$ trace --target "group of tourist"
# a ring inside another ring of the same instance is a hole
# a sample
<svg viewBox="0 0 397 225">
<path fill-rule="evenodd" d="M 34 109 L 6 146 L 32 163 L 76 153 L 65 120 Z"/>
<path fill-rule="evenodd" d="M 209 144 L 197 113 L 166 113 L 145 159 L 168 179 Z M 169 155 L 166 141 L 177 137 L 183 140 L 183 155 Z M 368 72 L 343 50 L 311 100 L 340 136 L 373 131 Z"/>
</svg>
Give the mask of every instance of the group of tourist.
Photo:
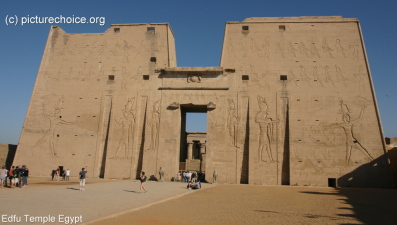
<svg viewBox="0 0 397 225">
<path fill-rule="evenodd" d="M 26 166 L 26 165 L 21 166 L 23 167 L 17 166 L 11 166 L 10 170 L 7 170 L 5 166 L 1 166 L 0 169 L 0 178 L 1 186 L 4 187 L 8 187 L 12 188 L 19 187 L 21 188 L 29 186 L 28 185 L 29 170 Z M 7 185 L 7 180 L 9 180 L 9 185 Z"/>
<path fill-rule="evenodd" d="M 69 181 L 71 172 L 69 169 L 65 170 L 64 170 L 59 167 L 56 169 L 52 170 L 51 177 L 52 175 L 52 180 L 56 180 L 59 181 L 59 178 L 62 177 L 62 180 L 65 181 Z M 87 166 L 86 168 L 82 168 L 82 169 L 79 173 L 80 187 L 79 191 L 84 191 L 86 175 L 87 171 L 86 170 Z"/>
<path fill-rule="evenodd" d="M 182 181 L 188 183 L 187 186 L 188 189 L 200 189 L 201 187 L 201 186 L 200 182 L 201 178 L 197 172 L 191 173 L 193 172 L 187 171 L 183 171 L 182 174 Z M 178 173 L 177 178 L 178 182 L 180 179 L 180 173 Z"/>
<path fill-rule="evenodd" d="M 5 166 L 0 166 L 0 186 L 3 187 L 8 187 L 12 188 L 19 187 L 21 188 L 29 186 L 28 185 L 29 169 L 24 164 L 22 167 L 18 166 L 12 166 L 8 171 Z M 52 180 L 54 180 L 54 178 L 59 181 L 59 177 L 62 176 L 62 180 L 69 181 L 70 174 L 70 170 L 69 169 L 65 170 L 61 170 L 60 168 L 57 169 L 52 171 Z M 87 168 L 82 168 L 82 172 L 81 170 L 79 174 L 80 182 L 80 191 L 84 190 L 86 175 L 87 171 L 85 169 Z M 7 185 L 7 181 L 9 178 L 9 185 Z"/>
<path fill-rule="evenodd" d="M 62 177 L 62 180 L 65 181 L 69 181 L 70 174 L 70 170 L 69 169 L 65 170 L 62 169 L 58 167 L 57 169 L 52 170 L 51 177 L 52 175 L 52 180 L 54 180 L 54 179 L 58 181 L 59 181 L 59 178 Z"/>
<path fill-rule="evenodd" d="M 197 172 L 191 173 L 193 172 L 187 171 L 183 171 L 182 174 L 182 178 L 181 182 L 182 181 L 186 183 L 188 183 L 193 182 L 193 183 L 201 180 L 201 178 Z M 177 181 L 180 181 L 180 177 L 180 173 L 178 173 L 177 177 Z"/>
</svg>

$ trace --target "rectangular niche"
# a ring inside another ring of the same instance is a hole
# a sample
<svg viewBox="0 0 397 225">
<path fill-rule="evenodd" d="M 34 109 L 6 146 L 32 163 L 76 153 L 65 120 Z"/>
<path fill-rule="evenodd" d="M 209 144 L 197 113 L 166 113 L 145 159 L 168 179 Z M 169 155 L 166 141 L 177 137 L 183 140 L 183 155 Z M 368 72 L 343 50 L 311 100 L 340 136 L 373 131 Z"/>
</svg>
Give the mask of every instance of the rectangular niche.
<svg viewBox="0 0 397 225">
<path fill-rule="evenodd" d="M 143 80 L 149 80 L 149 75 L 143 75 Z"/>
<path fill-rule="evenodd" d="M 282 81 L 287 80 L 287 75 L 280 75 L 280 80 L 284 80 Z"/>
<path fill-rule="evenodd" d="M 108 75 L 108 80 L 110 81 L 114 81 L 115 79 L 115 75 Z"/>
<path fill-rule="evenodd" d="M 148 33 L 150 33 L 154 34 L 155 32 L 155 28 L 153 27 L 148 27 L 147 30 Z"/>
</svg>

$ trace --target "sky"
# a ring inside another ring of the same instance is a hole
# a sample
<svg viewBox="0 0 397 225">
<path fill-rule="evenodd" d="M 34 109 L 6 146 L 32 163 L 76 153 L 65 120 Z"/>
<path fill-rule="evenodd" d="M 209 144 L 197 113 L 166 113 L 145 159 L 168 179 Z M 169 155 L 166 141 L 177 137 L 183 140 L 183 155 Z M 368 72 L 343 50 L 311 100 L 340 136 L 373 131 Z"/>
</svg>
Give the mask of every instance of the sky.
<svg viewBox="0 0 397 225">
<path fill-rule="evenodd" d="M 236 21 L 242 21 L 246 18 L 255 17 L 337 16 L 341 16 L 345 18 L 359 18 L 369 62 L 385 137 L 397 137 L 397 93 L 396 89 L 397 83 L 397 1 L 393 0 L 280 0 L 246 0 L 242 1 L 206 0 L 186 1 L 160 0 L 143 1 L 129 0 L 0 0 L 0 139 L 0 143 L 9 144 L 18 144 L 19 139 L 49 31 L 51 26 L 58 25 L 68 33 L 102 33 L 113 24 L 150 23 L 170 23 L 175 36 L 178 67 L 204 67 L 219 66 L 225 26 L 225 22 Z M 60 24 L 36 23 L 36 17 L 70 17 L 75 18 L 75 22 Z M 194 127 L 193 131 L 205 131 L 205 115 L 201 114 L 200 119 L 193 120 L 190 126 Z M 77 17 L 85 17 L 89 23 L 77 23 Z"/>
</svg>

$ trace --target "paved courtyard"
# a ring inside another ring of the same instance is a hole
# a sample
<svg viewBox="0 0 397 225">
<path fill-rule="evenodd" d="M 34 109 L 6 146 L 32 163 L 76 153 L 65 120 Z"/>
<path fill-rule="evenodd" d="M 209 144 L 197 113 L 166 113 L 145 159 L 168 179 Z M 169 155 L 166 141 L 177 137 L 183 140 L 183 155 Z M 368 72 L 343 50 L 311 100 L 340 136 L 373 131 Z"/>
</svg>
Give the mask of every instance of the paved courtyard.
<svg viewBox="0 0 397 225">
<path fill-rule="evenodd" d="M 86 191 L 79 191 L 78 180 L 73 178 L 70 182 L 60 181 L 51 181 L 47 178 L 31 178 L 31 185 L 27 188 L 0 188 L 2 223 L 15 224 L 85 224 L 97 225 L 114 224 L 120 225 L 130 224 L 257 224 L 397 224 L 397 189 L 335 188 L 272 186 L 234 185 L 221 185 L 203 184 L 203 190 L 187 190 L 184 183 L 174 182 L 149 182 L 145 185 L 149 192 L 139 193 L 139 181 L 123 181 L 92 179 L 87 179 Z M 17 223 L 19 218 L 21 222 Z"/>
</svg>

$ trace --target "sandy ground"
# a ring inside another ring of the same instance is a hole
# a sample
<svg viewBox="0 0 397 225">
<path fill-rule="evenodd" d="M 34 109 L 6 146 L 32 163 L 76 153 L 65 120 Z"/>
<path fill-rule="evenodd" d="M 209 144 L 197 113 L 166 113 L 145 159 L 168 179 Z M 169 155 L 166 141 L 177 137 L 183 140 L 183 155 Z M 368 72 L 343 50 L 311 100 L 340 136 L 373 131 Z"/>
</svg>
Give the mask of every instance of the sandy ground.
<svg viewBox="0 0 397 225">
<path fill-rule="evenodd" d="M 61 212 L 72 216 L 83 210 L 84 221 L 91 225 L 102 225 L 115 224 L 119 225 L 130 224 L 188 225 L 203 224 L 319 224 L 366 224 L 397 225 L 397 189 L 343 188 L 298 187 L 286 186 L 270 186 L 203 184 L 204 189 L 196 190 L 186 190 L 183 183 L 165 182 L 147 182 L 148 193 L 138 194 L 139 182 L 135 181 L 127 181 L 96 179 L 87 179 L 87 190 L 83 192 L 78 192 L 78 178 L 73 178 L 69 181 L 51 181 L 51 177 L 35 177 L 29 179 L 29 187 L 13 190 L 1 188 L 0 193 L 1 200 L 9 203 L 7 208 L 0 208 L 1 213 L 11 214 L 16 211 L 11 206 L 20 207 L 19 214 L 29 213 L 33 215 L 57 215 L 59 211 L 51 209 L 63 205 Z M 9 213 L 6 209 L 13 209 Z M 68 199 L 64 198 L 67 193 Z"/>
<path fill-rule="evenodd" d="M 120 225 L 129 224 L 158 224 L 162 225 L 197 224 L 311 224 L 393 224 L 397 224 L 397 190 L 391 189 L 373 189 L 345 188 L 341 189 L 329 188 L 301 187 L 273 186 L 229 185 L 216 185 L 215 187 L 203 189 L 189 195 L 154 205 L 150 207 L 93 223 L 93 225 L 99 225 L 116 224 Z"/>
</svg>

